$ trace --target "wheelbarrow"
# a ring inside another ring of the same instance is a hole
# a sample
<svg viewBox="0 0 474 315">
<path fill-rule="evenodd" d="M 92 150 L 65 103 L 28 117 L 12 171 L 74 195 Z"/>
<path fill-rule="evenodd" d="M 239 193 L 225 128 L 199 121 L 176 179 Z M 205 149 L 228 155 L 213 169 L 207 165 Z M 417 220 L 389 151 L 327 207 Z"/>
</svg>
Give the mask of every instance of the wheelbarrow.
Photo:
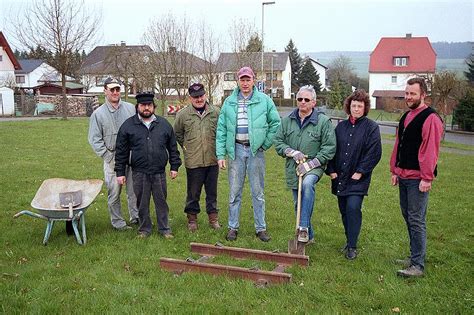
<svg viewBox="0 0 474 315">
<path fill-rule="evenodd" d="M 42 244 L 46 245 L 50 236 L 51 232 L 56 221 L 64 221 L 71 223 L 77 242 L 82 245 L 87 243 L 85 220 L 85 211 L 98 195 L 102 187 L 103 181 L 98 179 L 80 180 L 74 180 L 59 178 L 54 178 L 43 181 L 31 203 L 31 206 L 36 209 L 39 213 L 26 210 L 21 211 L 14 215 L 14 219 L 22 215 L 28 215 L 32 217 L 39 218 L 47 221 L 46 230 Z M 82 233 L 82 238 L 79 232 L 78 225 L 80 222 Z"/>
</svg>

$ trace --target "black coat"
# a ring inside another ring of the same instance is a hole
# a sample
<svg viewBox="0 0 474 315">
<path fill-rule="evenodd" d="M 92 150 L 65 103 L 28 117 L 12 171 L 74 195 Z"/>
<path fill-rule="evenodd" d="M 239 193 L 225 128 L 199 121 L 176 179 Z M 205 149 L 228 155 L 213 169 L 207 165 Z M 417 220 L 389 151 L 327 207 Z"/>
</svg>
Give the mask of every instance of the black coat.
<svg viewBox="0 0 474 315">
<path fill-rule="evenodd" d="M 338 196 L 359 195 L 367 195 L 370 183 L 372 171 L 381 159 L 382 150 L 380 132 L 378 125 L 373 121 L 364 116 L 357 120 L 354 126 L 348 119 L 339 123 L 335 129 L 337 141 L 337 149 L 335 157 L 329 162 L 326 170 L 326 174 L 333 173 L 337 173 L 338 177 L 332 181 L 332 193 Z M 354 180 L 350 177 L 357 172 L 361 173 L 362 177 L 358 180 Z"/>
<path fill-rule="evenodd" d="M 164 173 L 168 160 L 173 171 L 177 171 L 182 162 L 180 158 L 173 129 L 170 123 L 162 117 L 157 116 L 155 121 L 152 122 L 149 129 L 141 122 L 137 114 L 126 120 L 120 128 L 117 136 L 115 162 L 115 170 L 117 176 L 125 176 L 125 169 L 127 164 L 131 165 L 133 170 L 143 173 L 152 174 Z"/>
</svg>

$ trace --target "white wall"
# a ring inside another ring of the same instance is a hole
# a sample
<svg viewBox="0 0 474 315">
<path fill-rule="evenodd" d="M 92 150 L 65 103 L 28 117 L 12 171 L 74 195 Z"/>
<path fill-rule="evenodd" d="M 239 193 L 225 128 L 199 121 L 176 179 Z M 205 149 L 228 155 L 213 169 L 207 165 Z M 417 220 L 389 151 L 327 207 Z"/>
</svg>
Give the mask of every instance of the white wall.
<svg viewBox="0 0 474 315">
<path fill-rule="evenodd" d="M 369 73 L 369 93 L 371 104 L 371 108 L 376 108 L 376 98 L 371 96 L 375 90 L 393 90 L 404 91 L 405 89 L 406 83 L 410 78 L 416 76 L 411 73 Z M 397 83 L 392 83 L 392 76 L 397 76 Z"/>
<path fill-rule="evenodd" d="M 287 62 L 285 68 L 285 69 L 282 73 L 282 77 L 281 79 L 283 82 L 284 96 L 282 96 L 286 99 L 290 99 L 291 97 L 291 66 L 289 58 L 288 57 Z"/>
<path fill-rule="evenodd" d="M 5 87 L 0 87 L 0 116 L 13 116 L 14 114 L 14 92 L 12 89 Z"/>
<path fill-rule="evenodd" d="M 319 75 L 319 81 L 321 85 L 321 90 L 326 89 L 326 68 L 318 64 L 319 63 L 312 62 L 312 64 L 315 69 Z"/>
<path fill-rule="evenodd" d="M 15 79 L 14 66 L 8 55 L 4 49 L 4 48 L 0 46 L 0 54 L 2 61 L 0 61 L 0 86 L 4 86 L 7 82 L 8 84 L 15 83 Z"/>
<path fill-rule="evenodd" d="M 18 76 L 24 75 L 25 77 L 25 83 L 17 83 L 17 86 L 24 88 L 30 88 L 35 87 L 44 83 L 45 82 L 38 82 L 38 80 L 44 76 L 48 76 L 53 77 L 58 75 L 56 69 L 53 67 L 45 63 L 43 63 L 31 72 L 26 74 L 18 74 Z"/>
</svg>

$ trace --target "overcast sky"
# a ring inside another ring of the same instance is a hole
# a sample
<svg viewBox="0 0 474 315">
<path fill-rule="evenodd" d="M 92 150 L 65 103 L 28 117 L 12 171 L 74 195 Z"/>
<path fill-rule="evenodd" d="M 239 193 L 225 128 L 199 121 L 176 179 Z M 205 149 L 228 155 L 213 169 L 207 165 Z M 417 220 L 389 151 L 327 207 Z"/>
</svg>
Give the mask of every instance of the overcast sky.
<svg viewBox="0 0 474 315">
<path fill-rule="evenodd" d="M 265 6 L 264 44 L 266 50 L 274 49 L 281 52 L 291 37 L 300 52 L 333 51 L 337 50 L 370 51 L 374 49 L 381 37 L 405 36 L 406 32 L 416 36 L 428 36 L 431 42 L 444 41 L 452 42 L 473 41 L 473 0 L 305 0 L 275 0 L 275 4 Z M 198 21 L 203 18 L 225 40 L 228 36 L 228 31 L 232 20 L 243 18 L 249 20 L 251 25 L 260 35 L 261 29 L 262 1 L 258 0 L 85 0 L 87 7 L 102 10 L 103 23 L 100 32 L 100 44 L 110 44 L 124 41 L 128 44 L 140 44 L 148 22 L 170 12 L 178 18 L 185 14 L 191 20 Z M 0 30 L 4 30 L 7 19 L 6 15 L 11 14 L 22 5 L 28 4 L 29 0 L 0 0 Z"/>
</svg>

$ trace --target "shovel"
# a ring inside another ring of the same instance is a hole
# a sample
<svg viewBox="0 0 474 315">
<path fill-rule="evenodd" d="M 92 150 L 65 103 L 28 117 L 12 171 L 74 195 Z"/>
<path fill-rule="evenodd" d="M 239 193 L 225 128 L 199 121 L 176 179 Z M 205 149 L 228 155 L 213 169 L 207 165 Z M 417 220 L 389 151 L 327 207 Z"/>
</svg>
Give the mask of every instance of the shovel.
<svg viewBox="0 0 474 315">
<path fill-rule="evenodd" d="M 302 184 L 302 180 L 303 176 L 301 175 L 300 174 L 298 181 L 298 194 L 297 201 L 296 222 L 296 228 L 295 239 L 292 239 L 288 241 L 288 253 L 293 254 L 301 255 L 305 255 L 305 244 L 301 242 L 298 241 L 298 236 L 300 219 L 301 211 L 301 204 Z"/>
<path fill-rule="evenodd" d="M 64 208 L 69 208 L 69 218 L 72 219 L 73 217 L 73 207 L 76 207 L 82 203 L 82 190 L 78 190 L 78 191 L 67 192 L 61 193 L 59 195 L 60 202 L 60 206 Z"/>
</svg>

